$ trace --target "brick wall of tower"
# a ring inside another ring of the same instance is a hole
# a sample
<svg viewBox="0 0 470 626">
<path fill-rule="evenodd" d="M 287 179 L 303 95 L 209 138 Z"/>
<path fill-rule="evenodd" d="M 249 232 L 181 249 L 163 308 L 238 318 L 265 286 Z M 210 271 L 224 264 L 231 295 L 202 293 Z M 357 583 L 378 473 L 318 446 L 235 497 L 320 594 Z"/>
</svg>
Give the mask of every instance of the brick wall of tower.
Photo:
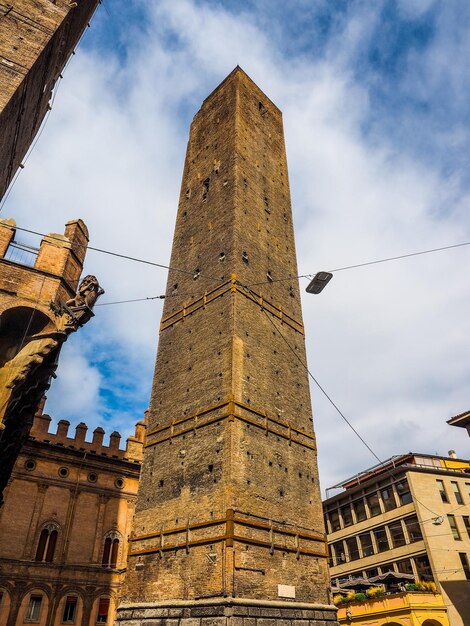
<svg viewBox="0 0 470 626">
<path fill-rule="evenodd" d="M 98 0 L 79 0 L 75 3 L 64 0 L 14 0 L 0 4 L 0 136 L 2 140 L 0 144 L 0 199 L 5 192 L 34 138 L 48 110 L 52 91 L 59 76 L 98 4 Z"/>
<path fill-rule="evenodd" d="M 149 425 L 124 599 L 128 602 L 191 600 L 203 597 L 232 596 L 274 601 L 281 597 L 278 585 L 295 586 L 297 602 L 327 602 L 327 564 L 308 380 L 304 367 L 305 353 L 286 162 L 281 113 L 240 69 L 236 69 L 204 102 L 191 125 L 170 265 L 189 270 L 188 274 L 170 271 L 161 329 L 149 418 Z"/>
</svg>

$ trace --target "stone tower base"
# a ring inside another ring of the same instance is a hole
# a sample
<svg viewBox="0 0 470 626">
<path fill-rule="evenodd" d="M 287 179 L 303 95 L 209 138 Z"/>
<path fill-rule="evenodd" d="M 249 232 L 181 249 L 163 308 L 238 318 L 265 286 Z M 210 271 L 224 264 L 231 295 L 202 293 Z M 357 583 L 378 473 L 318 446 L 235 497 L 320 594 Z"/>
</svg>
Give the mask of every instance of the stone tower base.
<svg viewBox="0 0 470 626">
<path fill-rule="evenodd" d="M 186 601 L 173 601 L 154 603 L 148 603 L 122 604 L 117 613 L 116 626 L 337 626 L 337 610 L 334 606 L 330 605 L 290 602 L 286 601 L 266 601 L 238 598 L 213 598 L 204 600 Z"/>
</svg>

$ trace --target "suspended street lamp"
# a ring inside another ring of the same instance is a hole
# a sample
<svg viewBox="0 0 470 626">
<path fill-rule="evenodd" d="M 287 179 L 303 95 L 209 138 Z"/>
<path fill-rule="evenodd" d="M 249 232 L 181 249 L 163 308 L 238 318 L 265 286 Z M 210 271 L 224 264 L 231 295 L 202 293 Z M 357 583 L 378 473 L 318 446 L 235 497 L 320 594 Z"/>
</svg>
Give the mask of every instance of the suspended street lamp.
<svg viewBox="0 0 470 626">
<path fill-rule="evenodd" d="M 319 294 L 326 286 L 333 276 L 331 272 L 319 271 L 314 277 L 307 287 L 306 289 L 307 293 L 312 294 Z"/>
</svg>

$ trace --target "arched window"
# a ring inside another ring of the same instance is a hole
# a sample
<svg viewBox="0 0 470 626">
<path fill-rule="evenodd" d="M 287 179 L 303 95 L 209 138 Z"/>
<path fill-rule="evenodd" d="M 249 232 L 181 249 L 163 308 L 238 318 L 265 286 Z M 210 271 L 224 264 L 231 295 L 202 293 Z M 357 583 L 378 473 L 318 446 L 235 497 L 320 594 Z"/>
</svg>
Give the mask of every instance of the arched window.
<svg viewBox="0 0 470 626">
<path fill-rule="evenodd" d="M 62 623 L 69 623 L 74 624 L 76 619 L 78 601 L 78 597 L 75 595 L 68 595 L 65 599 L 63 612 Z"/>
<path fill-rule="evenodd" d="M 98 607 L 96 621 L 97 624 L 103 624 L 107 623 L 108 619 L 110 604 L 110 599 L 107 597 L 100 597 L 98 603 Z"/>
<path fill-rule="evenodd" d="M 39 594 L 32 594 L 29 599 L 29 601 L 26 612 L 25 621 L 35 622 L 39 622 L 43 600 L 43 595 Z"/>
<path fill-rule="evenodd" d="M 53 524 L 49 524 L 43 528 L 40 535 L 35 558 L 36 561 L 47 562 L 49 563 L 53 561 L 54 554 L 57 542 L 58 534 L 58 528 Z"/>
<path fill-rule="evenodd" d="M 104 544 L 102 560 L 102 566 L 115 568 L 117 564 L 118 560 L 120 543 L 120 535 L 116 532 L 112 532 L 107 534 Z"/>
<path fill-rule="evenodd" d="M 5 588 L 0 587 L 0 624 L 6 624 L 8 619 L 10 608 L 10 596 L 8 590 Z"/>
</svg>

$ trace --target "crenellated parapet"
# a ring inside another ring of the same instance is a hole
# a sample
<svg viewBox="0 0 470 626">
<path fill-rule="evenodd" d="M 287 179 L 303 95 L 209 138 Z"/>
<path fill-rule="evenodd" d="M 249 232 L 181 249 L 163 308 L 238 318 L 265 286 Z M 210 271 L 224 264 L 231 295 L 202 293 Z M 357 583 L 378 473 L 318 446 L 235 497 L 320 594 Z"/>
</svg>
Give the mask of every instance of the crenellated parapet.
<svg viewBox="0 0 470 626">
<path fill-rule="evenodd" d="M 45 399 L 43 398 L 35 415 L 30 433 L 30 437 L 36 440 L 60 446 L 118 459 L 140 462 L 143 456 L 143 450 L 145 442 L 146 426 L 146 420 L 138 421 L 135 426 L 135 434 L 127 438 L 125 448 L 120 448 L 121 434 L 115 430 L 109 436 L 105 445 L 105 430 L 99 426 L 93 430 L 91 441 L 87 441 L 88 426 L 82 421 L 75 426 L 75 433 L 71 437 L 70 430 L 71 423 L 65 419 L 58 420 L 56 431 L 51 430 L 51 416 L 43 412 Z"/>
<path fill-rule="evenodd" d="M 49 312 L 49 301 L 64 302 L 75 295 L 81 273 L 89 239 L 88 229 L 82 219 L 72 220 L 66 223 L 64 234 L 50 233 L 43 237 L 38 248 L 20 241 L 22 236 L 18 237 L 15 219 L 0 219 L 0 259 L 2 263 L 0 274 L 0 291 L 2 295 L 0 302 L 0 313 L 16 303 L 18 297 L 33 303 L 48 316 Z"/>
</svg>

